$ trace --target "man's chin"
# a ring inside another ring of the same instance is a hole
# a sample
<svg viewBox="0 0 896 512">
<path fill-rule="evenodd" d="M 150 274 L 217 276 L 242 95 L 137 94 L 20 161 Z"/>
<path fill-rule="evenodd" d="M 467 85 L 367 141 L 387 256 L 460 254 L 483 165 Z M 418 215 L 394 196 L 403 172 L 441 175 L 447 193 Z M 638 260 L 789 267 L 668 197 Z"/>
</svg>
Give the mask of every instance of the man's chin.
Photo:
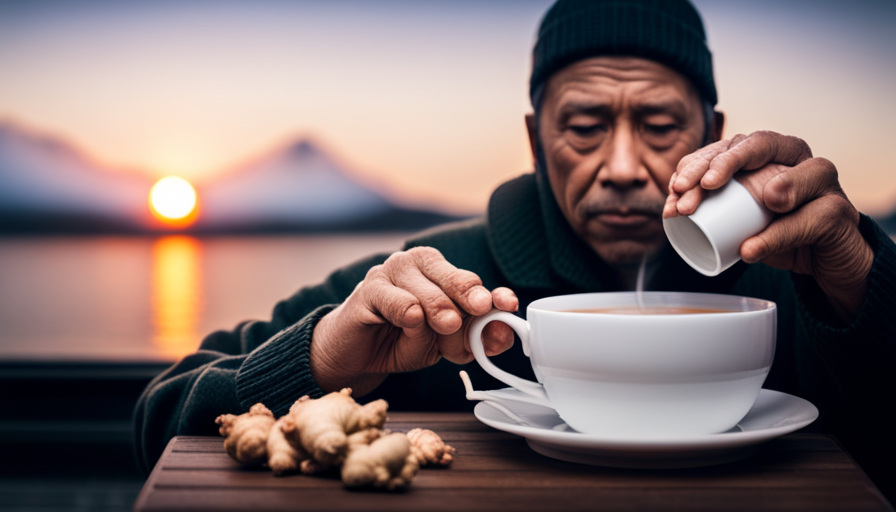
<svg viewBox="0 0 896 512">
<path fill-rule="evenodd" d="M 610 223 L 606 216 L 595 216 L 585 219 L 578 227 L 577 231 L 580 238 L 599 256 L 609 264 L 618 264 L 639 263 L 643 258 L 645 254 L 652 254 L 658 250 L 665 244 L 666 239 L 660 215 L 630 215 L 621 220 L 630 221 L 640 219 L 639 222 L 631 222 L 626 225 Z"/>
<path fill-rule="evenodd" d="M 645 254 L 653 254 L 663 246 L 664 239 L 650 241 L 634 240 L 594 241 L 589 244 L 592 248 L 603 260 L 612 265 L 620 265 L 638 263 L 642 260 Z"/>
</svg>

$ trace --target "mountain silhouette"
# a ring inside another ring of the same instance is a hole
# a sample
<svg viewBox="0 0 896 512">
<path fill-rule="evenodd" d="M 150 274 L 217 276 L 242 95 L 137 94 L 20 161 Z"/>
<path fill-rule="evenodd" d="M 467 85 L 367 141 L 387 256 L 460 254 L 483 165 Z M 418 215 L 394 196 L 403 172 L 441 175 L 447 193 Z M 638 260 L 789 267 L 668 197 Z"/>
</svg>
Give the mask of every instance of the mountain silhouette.
<svg viewBox="0 0 896 512">
<path fill-rule="evenodd" d="M 147 198 L 152 182 L 148 177 L 135 173 L 117 172 L 94 163 L 63 140 L 31 132 L 7 122 L 0 124 L 0 230 L 24 231 L 57 227 L 61 230 L 84 229 L 91 231 L 139 230 L 145 226 L 148 215 Z"/>
<path fill-rule="evenodd" d="M 310 140 L 300 140 L 251 163 L 229 171 L 198 187 L 200 210 L 198 221 L 189 231 L 200 233 L 300 232 L 349 231 L 416 230 L 459 218 L 431 210 L 415 210 L 398 205 L 379 189 L 359 181 Z M 154 230 L 146 201 L 153 181 L 142 173 L 116 171 L 96 164 L 64 140 L 34 133 L 8 122 L 0 124 L 0 232 L 150 232 Z"/>
<path fill-rule="evenodd" d="M 334 161 L 310 140 L 301 140 L 254 163 L 227 174 L 198 189 L 202 202 L 198 228 L 208 229 L 287 226 L 298 222 L 308 225 L 335 226 L 386 213 L 397 208 L 381 194 L 349 177 Z"/>
</svg>

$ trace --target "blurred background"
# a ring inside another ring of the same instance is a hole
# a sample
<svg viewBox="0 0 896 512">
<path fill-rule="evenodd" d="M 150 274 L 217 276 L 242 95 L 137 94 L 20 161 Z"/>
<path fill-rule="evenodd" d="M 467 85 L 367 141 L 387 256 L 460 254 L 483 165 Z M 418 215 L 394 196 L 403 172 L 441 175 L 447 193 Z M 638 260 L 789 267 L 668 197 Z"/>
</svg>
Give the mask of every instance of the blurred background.
<svg viewBox="0 0 896 512">
<path fill-rule="evenodd" d="M 0 510 L 129 510 L 143 479 L 130 462 L 130 411 L 144 385 L 171 362 L 196 349 L 202 336 L 249 318 L 267 318 L 276 301 L 324 278 L 331 270 L 373 252 L 398 250 L 408 232 L 482 213 L 493 188 L 532 167 L 522 116 L 530 111 L 527 93 L 530 53 L 539 20 L 550 0 L 206 1 L 0 0 L 0 411 L 0 449 L 11 455 L 0 464 Z M 807 0 L 739 2 L 696 0 L 707 28 L 727 136 L 765 129 L 796 135 L 838 166 L 844 188 L 855 205 L 896 233 L 896 178 L 890 153 L 896 130 L 892 85 L 896 80 L 896 2 Z M 51 470 L 31 463 L 35 449 L 78 462 Z"/>
</svg>

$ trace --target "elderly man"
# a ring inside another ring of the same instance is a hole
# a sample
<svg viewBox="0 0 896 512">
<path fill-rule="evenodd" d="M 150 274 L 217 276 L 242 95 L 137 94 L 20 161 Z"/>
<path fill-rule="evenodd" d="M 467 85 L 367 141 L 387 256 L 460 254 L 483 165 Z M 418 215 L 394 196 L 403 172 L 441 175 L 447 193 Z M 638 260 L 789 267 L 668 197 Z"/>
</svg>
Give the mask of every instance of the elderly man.
<svg viewBox="0 0 896 512">
<path fill-rule="evenodd" d="M 868 468 L 880 475 L 894 447 L 886 419 L 892 390 L 896 326 L 891 316 L 896 307 L 896 247 L 871 219 L 858 213 L 840 188 L 834 163 L 813 157 L 809 145 L 797 138 L 764 131 L 721 141 L 724 114 L 712 110 L 717 100 L 710 56 L 699 15 L 688 1 L 558 1 L 544 16 L 534 51 L 530 90 L 534 113 L 525 117 L 537 170 L 505 183 L 494 192 L 485 217 L 436 229 L 411 238 L 400 253 L 374 256 L 334 272 L 322 285 L 306 288 L 277 305 L 269 322 L 244 322 L 233 331 L 213 333 L 204 340 L 200 350 L 172 367 L 147 388 L 135 414 L 139 457 L 146 469 L 158 458 L 168 438 L 180 434 L 213 434 L 216 414 L 244 411 L 259 400 L 280 415 L 299 397 L 352 387 L 357 396 L 386 397 L 393 407 L 420 410 L 469 410 L 456 370 L 473 358 L 464 334 L 470 320 L 491 310 L 522 311 L 534 299 L 557 294 L 633 289 L 638 262 L 648 256 L 648 289 L 709 292 L 761 297 L 779 306 L 778 349 L 766 386 L 810 398 L 821 410 L 821 423 L 840 436 Z M 706 190 L 714 190 L 733 178 L 742 181 L 757 200 L 778 214 L 771 226 L 741 245 L 742 262 L 715 278 L 707 278 L 690 269 L 666 244 L 661 217 L 693 213 Z M 506 325 L 492 322 L 485 331 L 486 349 L 498 365 L 531 379 L 532 369 Z M 504 386 L 473 365 L 464 366 L 480 388 Z"/>
</svg>

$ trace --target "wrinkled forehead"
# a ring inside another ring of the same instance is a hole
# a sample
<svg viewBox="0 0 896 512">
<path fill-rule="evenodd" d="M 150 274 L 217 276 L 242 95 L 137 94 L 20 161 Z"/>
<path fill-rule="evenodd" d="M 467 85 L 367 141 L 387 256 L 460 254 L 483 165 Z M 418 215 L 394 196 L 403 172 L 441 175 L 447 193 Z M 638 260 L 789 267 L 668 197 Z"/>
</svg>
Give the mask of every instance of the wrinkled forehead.
<svg viewBox="0 0 896 512">
<path fill-rule="evenodd" d="M 617 109 L 627 108 L 646 109 L 666 107 L 674 107 L 688 114 L 700 115 L 700 98 L 693 84 L 681 74 L 665 65 L 647 59 L 632 57 L 596 57 L 578 61 L 558 71 L 547 82 L 537 107 L 548 106 L 552 111 L 601 105 L 605 107 Z"/>
</svg>

